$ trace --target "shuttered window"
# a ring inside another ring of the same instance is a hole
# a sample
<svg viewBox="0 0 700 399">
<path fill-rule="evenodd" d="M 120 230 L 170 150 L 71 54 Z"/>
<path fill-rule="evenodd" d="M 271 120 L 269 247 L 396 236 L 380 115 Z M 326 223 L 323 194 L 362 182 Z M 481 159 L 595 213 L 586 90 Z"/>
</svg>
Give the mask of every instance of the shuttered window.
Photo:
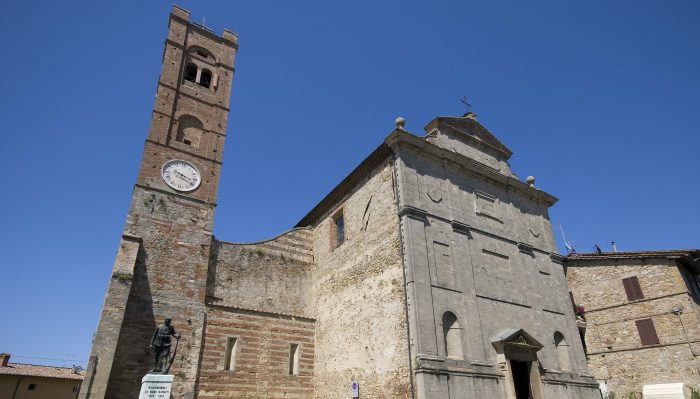
<svg viewBox="0 0 700 399">
<path fill-rule="evenodd" d="M 642 319 L 635 321 L 642 345 L 652 345 L 659 344 L 659 339 L 653 323 L 652 319 Z"/>
<path fill-rule="evenodd" d="M 637 276 L 632 276 L 634 277 L 629 277 L 622 280 L 625 291 L 628 299 L 630 301 L 642 299 L 644 298 L 641 287 L 638 280 Z"/>
</svg>

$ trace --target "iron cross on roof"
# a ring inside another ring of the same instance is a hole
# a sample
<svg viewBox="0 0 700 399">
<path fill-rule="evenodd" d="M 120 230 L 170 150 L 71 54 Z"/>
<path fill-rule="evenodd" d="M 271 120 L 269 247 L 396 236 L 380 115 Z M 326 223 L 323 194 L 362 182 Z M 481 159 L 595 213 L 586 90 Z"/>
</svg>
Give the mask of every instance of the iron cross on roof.
<svg viewBox="0 0 700 399">
<path fill-rule="evenodd" d="M 472 107 L 470 103 L 469 104 L 466 96 L 463 96 L 460 100 L 460 102 L 464 104 L 466 108 L 466 113 L 468 113 L 470 112 Z"/>
</svg>

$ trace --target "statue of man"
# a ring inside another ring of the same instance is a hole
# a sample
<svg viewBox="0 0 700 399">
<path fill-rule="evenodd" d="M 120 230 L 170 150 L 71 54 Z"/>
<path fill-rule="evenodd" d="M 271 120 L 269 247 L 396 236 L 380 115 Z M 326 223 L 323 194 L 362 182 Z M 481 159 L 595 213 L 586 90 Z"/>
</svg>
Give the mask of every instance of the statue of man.
<svg viewBox="0 0 700 399">
<path fill-rule="evenodd" d="M 163 362 L 167 363 L 170 355 L 171 337 L 172 336 L 179 340 L 180 336 L 171 324 L 172 318 L 170 317 L 165 317 L 164 323 L 157 327 L 150 344 L 150 347 L 154 349 L 154 368 L 150 372 L 164 372 L 165 368 L 160 366 Z"/>
</svg>

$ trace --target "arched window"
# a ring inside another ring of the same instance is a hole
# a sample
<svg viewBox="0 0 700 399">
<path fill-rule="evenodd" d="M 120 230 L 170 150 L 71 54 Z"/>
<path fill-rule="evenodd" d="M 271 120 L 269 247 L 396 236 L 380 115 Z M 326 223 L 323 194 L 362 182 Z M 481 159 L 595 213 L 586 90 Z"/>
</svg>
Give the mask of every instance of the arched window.
<svg viewBox="0 0 700 399">
<path fill-rule="evenodd" d="M 198 148 L 203 128 L 203 124 L 195 117 L 186 115 L 179 118 L 179 123 L 176 137 L 176 141 Z"/>
<path fill-rule="evenodd" d="M 209 70 L 205 69 L 203 69 L 201 74 L 199 83 L 204 87 L 209 88 L 211 84 L 212 74 Z"/>
<path fill-rule="evenodd" d="M 188 64 L 185 69 L 184 79 L 188 81 L 194 82 L 196 81 L 197 73 L 197 66 L 193 64 Z"/>
<path fill-rule="evenodd" d="M 456 316 L 451 312 L 445 312 L 442 318 L 444 342 L 446 356 L 452 358 L 463 359 L 462 342 L 462 330 Z"/>
<path fill-rule="evenodd" d="M 196 46 L 194 46 L 189 48 L 188 53 L 191 54 L 195 54 L 200 57 L 206 59 L 210 61 L 215 61 L 214 56 L 207 50 L 203 48 Z"/>
<path fill-rule="evenodd" d="M 554 341 L 560 370 L 571 370 L 570 355 L 570 349 L 567 343 L 563 334 L 558 331 L 554 333 Z"/>
<path fill-rule="evenodd" d="M 204 50 L 203 49 L 199 49 L 196 51 L 198 55 L 202 56 L 204 58 L 209 58 L 209 54 Z"/>
</svg>

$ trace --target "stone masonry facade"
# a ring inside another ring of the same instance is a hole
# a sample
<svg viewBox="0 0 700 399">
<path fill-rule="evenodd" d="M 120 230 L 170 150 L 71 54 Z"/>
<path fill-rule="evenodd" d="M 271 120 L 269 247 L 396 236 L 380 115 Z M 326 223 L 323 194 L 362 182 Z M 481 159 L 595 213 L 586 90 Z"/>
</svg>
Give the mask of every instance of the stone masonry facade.
<svg viewBox="0 0 700 399">
<path fill-rule="evenodd" d="M 461 117 L 438 117 L 426 126 L 427 137 L 423 140 L 398 128 L 387 140 L 396 155 L 397 188 L 405 264 L 410 336 L 417 398 L 599 398 L 598 390 L 589 374 L 577 332 L 573 310 L 566 303 L 567 291 L 561 256 L 557 255 L 547 209 L 556 202 L 555 198 L 530 184 L 519 181 L 507 163 L 511 151 L 475 120 L 474 114 Z M 557 335 L 566 339 L 555 343 Z M 451 337 L 455 325 L 458 333 Z"/>
<path fill-rule="evenodd" d="M 619 397 L 635 393 L 640 399 L 643 385 L 682 382 L 700 391 L 700 269 L 700 250 L 613 252 L 598 254 L 572 254 L 566 258 L 567 278 L 575 303 L 586 310 L 581 319 L 590 370 L 598 381 L 605 384 L 607 391 Z"/>
<path fill-rule="evenodd" d="M 566 284 L 562 257 L 557 254 L 547 210 L 557 199 L 534 186 L 534 180 L 520 181 L 507 164 L 512 152 L 476 120 L 472 112 L 459 117 L 437 117 L 427 125 L 424 138 L 407 132 L 402 119 L 376 149 L 289 231 L 259 243 L 232 243 L 217 239 L 212 234 L 238 36 L 227 30 L 220 36 L 190 21 L 188 12 L 176 6 L 171 15 L 153 117 L 126 223 L 113 268 L 80 399 L 137 397 L 142 376 L 153 367 L 149 343 L 155 327 L 168 315 L 182 337 L 174 350 L 171 372 L 175 377 L 172 398 L 334 398 L 350 396 L 350 382 L 360 382 L 360 398 L 600 399 L 596 380 L 589 374 Z M 171 160 L 187 161 L 201 173 L 201 185 L 189 191 L 173 189 L 164 182 L 160 169 Z"/>
</svg>

